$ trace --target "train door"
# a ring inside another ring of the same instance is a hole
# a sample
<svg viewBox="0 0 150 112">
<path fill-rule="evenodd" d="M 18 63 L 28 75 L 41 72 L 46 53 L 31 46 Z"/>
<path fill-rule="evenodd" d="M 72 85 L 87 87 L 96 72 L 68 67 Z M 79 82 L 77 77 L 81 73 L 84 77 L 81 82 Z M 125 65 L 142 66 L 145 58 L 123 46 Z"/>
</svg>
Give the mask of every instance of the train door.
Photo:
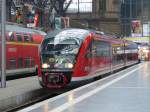
<svg viewBox="0 0 150 112">
<path fill-rule="evenodd" d="M 137 44 L 130 42 L 128 42 L 125 47 L 126 60 L 126 64 L 127 66 L 138 62 L 138 48 Z"/>
<path fill-rule="evenodd" d="M 94 73 L 97 69 L 97 63 L 96 59 L 97 61 L 96 56 L 96 47 L 95 40 L 93 40 L 91 46 L 91 55 L 92 53 L 91 57 L 92 55 L 91 62 L 91 72 Z"/>
<path fill-rule="evenodd" d="M 26 44 L 24 47 L 24 51 L 27 51 L 28 49 L 28 52 L 24 52 L 24 58 L 25 68 L 31 68 L 35 69 L 35 64 L 38 60 L 37 61 L 38 57 L 38 45 L 33 43 L 33 39 L 31 34 L 24 34 L 23 36 L 24 40 L 24 44 L 25 42 Z"/>
<path fill-rule="evenodd" d="M 24 65 L 23 60 L 23 51 L 22 53 L 23 49 L 23 38 L 21 33 L 16 33 L 16 37 L 18 45 L 17 46 L 17 53 L 16 57 L 17 63 L 17 69 L 22 69 Z"/>
<path fill-rule="evenodd" d="M 126 57 L 124 53 L 124 44 L 121 40 L 119 43 L 113 43 L 112 46 L 112 62 L 113 70 L 119 69 L 123 67 L 124 67 L 125 63 L 125 57 Z"/>
<path fill-rule="evenodd" d="M 17 65 L 17 58 L 16 60 L 17 53 L 17 49 L 16 40 L 15 33 L 13 32 L 8 32 L 7 34 L 8 38 L 7 36 L 8 41 L 7 39 L 6 53 L 6 61 L 7 59 L 6 65 L 6 69 L 9 70 L 16 69 Z M 6 72 L 8 72 L 7 70 Z"/>
<path fill-rule="evenodd" d="M 101 72 L 102 70 L 102 73 L 105 73 L 109 71 L 110 73 L 110 69 L 111 57 L 111 52 L 110 47 L 111 47 L 109 42 L 105 41 L 99 41 L 99 45 L 97 49 L 98 49 L 97 54 L 98 58 L 99 57 L 98 61 L 99 59 L 98 65 L 99 63 L 98 68 L 98 70 L 99 68 Z"/>
<path fill-rule="evenodd" d="M 93 40 L 89 43 L 89 44 L 87 49 L 85 57 L 86 57 L 85 70 L 86 72 L 87 70 L 88 74 L 92 74 L 93 69 L 92 65 L 93 61 L 93 57 L 94 55 L 92 50 Z"/>
<path fill-rule="evenodd" d="M 35 48 L 31 45 L 29 36 L 26 32 L 26 34 L 23 34 L 24 42 L 25 43 L 27 43 L 22 47 L 24 47 L 24 51 L 29 51 L 27 52 L 22 52 L 24 53 L 23 57 L 24 55 L 24 67 L 26 68 L 30 68 L 31 66 L 31 61 L 32 57 L 36 54 L 34 54 L 35 50 L 32 48 Z"/>
</svg>

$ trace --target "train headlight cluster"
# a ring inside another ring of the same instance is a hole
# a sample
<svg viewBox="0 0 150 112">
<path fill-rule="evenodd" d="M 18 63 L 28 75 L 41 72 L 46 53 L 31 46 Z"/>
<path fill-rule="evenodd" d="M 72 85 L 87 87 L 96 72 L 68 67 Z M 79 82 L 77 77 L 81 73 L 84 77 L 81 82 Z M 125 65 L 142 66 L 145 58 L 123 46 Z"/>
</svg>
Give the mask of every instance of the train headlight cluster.
<svg viewBox="0 0 150 112">
<path fill-rule="evenodd" d="M 65 63 L 65 68 L 73 68 L 73 64 L 71 63 Z"/>
<path fill-rule="evenodd" d="M 42 63 L 42 68 L 46 68 L 45 69 L 50 67 L 51 66 L 46 63 L 44 63 L 43 65 Z"/>
</svg>

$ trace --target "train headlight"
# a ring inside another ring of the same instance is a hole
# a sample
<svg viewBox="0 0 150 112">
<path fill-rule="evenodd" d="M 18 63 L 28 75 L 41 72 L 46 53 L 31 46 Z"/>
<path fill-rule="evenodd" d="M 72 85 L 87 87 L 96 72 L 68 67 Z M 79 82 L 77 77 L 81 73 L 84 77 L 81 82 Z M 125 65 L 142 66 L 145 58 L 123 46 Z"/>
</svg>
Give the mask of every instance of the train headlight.
<svg viewBox="0 0 150 112">
<path fill-rule="evenodd" d="M 46 63 L 44 63 L 43 65 L 42 63 L 42 68 L 49 68 L 51 66 Z"/>
<path fill-rule="evenodd" d="M 65 68 L 73 68 L 73 64 L 71 63 L 66 63 L 65 66 Z"/>
</svg>

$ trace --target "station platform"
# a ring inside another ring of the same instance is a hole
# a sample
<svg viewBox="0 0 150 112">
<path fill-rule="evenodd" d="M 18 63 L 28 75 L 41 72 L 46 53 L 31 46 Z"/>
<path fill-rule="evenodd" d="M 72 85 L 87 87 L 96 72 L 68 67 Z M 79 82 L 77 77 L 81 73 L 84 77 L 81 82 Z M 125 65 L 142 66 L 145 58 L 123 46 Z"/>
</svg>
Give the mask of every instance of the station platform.
<svg viewBox="0 0 150 112">
<path fill-rule="evenodd" d="M 21 110 L 18 111 L 21 112 L 150 112 L 150 62 L 144 62 L 137 65 L 133 66 L 102 79 L 86 85 L 73 90 L 55 97 L 41 102 Z"/>
<path fill-rule="evenodd" d="M 36 76 L 32 76 L 34 77 L 28 77 L 20 79 L 12 80 L 6 82 L 6 88 L 0 88 L 0 112 L 5 110 L 5 111 L 11 107 L 16 106 L 25 102 L 33 97 L 34 98 L 40 94 L 42 88 L 41 87 L 38 82 L 38 77 Z"/>
</svg>

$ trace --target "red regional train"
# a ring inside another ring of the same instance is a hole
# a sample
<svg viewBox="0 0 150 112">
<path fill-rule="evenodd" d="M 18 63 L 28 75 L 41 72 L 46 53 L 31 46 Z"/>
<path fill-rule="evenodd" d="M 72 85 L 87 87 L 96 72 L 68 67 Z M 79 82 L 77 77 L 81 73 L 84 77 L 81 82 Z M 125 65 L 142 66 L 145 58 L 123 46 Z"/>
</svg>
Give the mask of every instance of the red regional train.
<svg viewBox="0 0 150 112">
<path fill-rule="evenodd" d="M 48 88 L 63 87 L 74 81 L 80 81 L 93 78 L 112 71 L 131 65 L 135 64 L 139 62 L 138 55 L 138 48 L 137 44 L 126 40 L 116 39 L 109 35 L 107 35 L 97 31 L 86 30 L 82 29 L 63 29 L 65 30 L 56 31 L 49 33 L 45 38 L 42 43 L 41 48 L 41 68 L 39 69 L 39 73 L 38 75 L 40 84 L 44 87 Z"/>
<path fill-rule="evenodd" d="M 30 29 L 22 27 L 15 25 L 6 25 L 6 76 L 19 75 L 29 73 L 35 73 L 37 70 L 38 66 L 40 62 L 39 57 L 39 46 L 41 43 L 43 39 L 46 34 L 47 33 L 38 30 Z"/>
</svg>

